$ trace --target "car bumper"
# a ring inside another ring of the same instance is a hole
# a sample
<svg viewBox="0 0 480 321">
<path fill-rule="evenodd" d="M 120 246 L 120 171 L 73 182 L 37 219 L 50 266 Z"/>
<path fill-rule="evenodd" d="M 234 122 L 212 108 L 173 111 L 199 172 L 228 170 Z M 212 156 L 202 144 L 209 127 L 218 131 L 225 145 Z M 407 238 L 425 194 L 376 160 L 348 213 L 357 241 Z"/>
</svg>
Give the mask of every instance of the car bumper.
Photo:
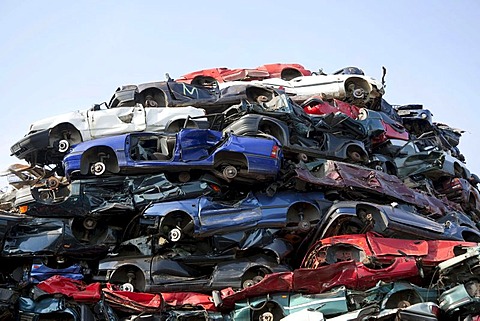
<svg viewBox="0 0 480 321">
<path fill-rule="evenodd" d="M 15 156 L 20 159 L 24 159 L 30 161 L 36 157 L 37 151 L 41 150 L 45 150 L 49 145 L 49 138 L 50 132 L 47 128 L 46 130 L 39 131 L 32 134 L 26 136 L 10 147 L 11 156 Z"/>
</svg>

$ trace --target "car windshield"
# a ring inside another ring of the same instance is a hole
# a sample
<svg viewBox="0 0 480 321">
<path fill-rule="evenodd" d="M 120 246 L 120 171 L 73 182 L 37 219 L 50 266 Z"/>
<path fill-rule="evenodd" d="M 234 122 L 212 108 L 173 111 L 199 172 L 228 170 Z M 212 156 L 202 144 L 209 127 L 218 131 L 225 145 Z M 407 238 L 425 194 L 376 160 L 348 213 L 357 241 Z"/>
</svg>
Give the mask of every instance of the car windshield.
<svg viewBox="0 0 480 321">
<path fill-rule="evenodd" d="M 287 98 L 285 94 L 284 94 L 277 96 L 273 97 L 270 101 L 261 104 L 263 108 L 265 111 L 283 113 L 291 113 L 294 111 L 290 103 L 289 105 Z"/>
</svg>

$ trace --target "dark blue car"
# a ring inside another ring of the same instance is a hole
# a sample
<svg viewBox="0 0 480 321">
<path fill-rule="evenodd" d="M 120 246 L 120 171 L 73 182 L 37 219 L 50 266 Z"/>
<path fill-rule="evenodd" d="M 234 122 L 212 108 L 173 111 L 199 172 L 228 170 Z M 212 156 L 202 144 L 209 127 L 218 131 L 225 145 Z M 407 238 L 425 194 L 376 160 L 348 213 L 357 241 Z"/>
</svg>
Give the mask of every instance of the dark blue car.
<svg viewBox="0 0 480 321">
<path fill-rule="evenodd" d="M 281 191 L 272 196 L 262 193 L 248 193 L 243 199 L 227 200 L 220 200 L 207 196 L 177 201 L 155 203 L 144 210 L 144 223 L 151 225 L 154 232 L 158 232 L 170 241 L 175 242 L 185 236 L 202 237 L 255 228 L 281 228 L 288 232 L 295 233 L 307 232 L 311 227 L 319 222 L 332 203 L 320 192 L 303 192 Z"/>
<path fill-rule="evenodd" d="M 275 180 L 281 167 L 282 159 L 282 152 L 278 141 L 274 138 L 242 136 L 206 129 L 184 129 L 176 134 L 162 133 L 134 133 L 102 138 L 81 143 L 73 147 L 70 153 L 66 155 L 63 161 L 66 176 L 73 178 L 95 175 L 99 176 L 107 173 L 116 174 L 136 174 L 162 172 L 170 174 L 169 178 L 175 181 L 186 182 L 204 171 L 208 171 L 228 181 L 234 180 L 252 182 Z"/>
</svg>

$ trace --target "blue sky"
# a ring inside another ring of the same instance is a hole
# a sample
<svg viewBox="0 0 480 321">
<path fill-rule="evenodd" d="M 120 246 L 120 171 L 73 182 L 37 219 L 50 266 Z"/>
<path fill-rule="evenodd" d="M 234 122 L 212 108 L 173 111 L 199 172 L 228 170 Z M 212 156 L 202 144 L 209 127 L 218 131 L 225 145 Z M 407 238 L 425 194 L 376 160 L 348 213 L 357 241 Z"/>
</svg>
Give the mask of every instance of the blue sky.
<svg viewBox="0 0 480 321">
<path fill-rule="evenodd" d="M 4 134 L 0 136 L 0 170 L 20 161 L 9 155 L 9 147 L 26 134 L 31 123 L 46 117 L 91 106 L 109 100 L 117 86 L 165 79 L 167 72 L 174 78 L 195 70 L 214 67 L 254 67 L 268 63 L 299 63 L 312 70 L 322 69 L 328 73 L 347 66 L 359 66 L 369 75 L 381 80 L 381 66 L 387 67 L 385 99 L 392 104 L 420 103 L 432 111 L 435 120 L 467 131 L 461 139 L 460 149 L 466 157 L 468 169 L 480 174 L 480 143 L 480 117 L 477 108 L 477 87 L 480 83 L 478 52 L 480 41 L 480 2 L 473 0 L 445 1 L 284 1 L 144 1 L 4 1 L 0 2 L 0 109 L 2 113 L 0 120 Z"/>
</svg>

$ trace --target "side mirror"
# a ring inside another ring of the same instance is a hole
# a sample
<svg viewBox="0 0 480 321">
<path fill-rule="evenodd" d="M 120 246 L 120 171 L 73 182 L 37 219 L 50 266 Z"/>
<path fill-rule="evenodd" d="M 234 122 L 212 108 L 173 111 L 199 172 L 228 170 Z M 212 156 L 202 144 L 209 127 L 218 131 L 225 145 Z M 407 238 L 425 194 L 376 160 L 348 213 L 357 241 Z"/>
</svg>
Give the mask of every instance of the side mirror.
<svg viewBox="0 0 480 321">
<path fill-rule="evenodd" d="M 94 104 L 91 109 L 91 110 L 95 111 L 100 110 L 102 109 L 102 105 L 106 105 L 105 106 L 104 108 L 108 108 L 106 102 L 103 102 L 99 104 Z"/>
</svg>

